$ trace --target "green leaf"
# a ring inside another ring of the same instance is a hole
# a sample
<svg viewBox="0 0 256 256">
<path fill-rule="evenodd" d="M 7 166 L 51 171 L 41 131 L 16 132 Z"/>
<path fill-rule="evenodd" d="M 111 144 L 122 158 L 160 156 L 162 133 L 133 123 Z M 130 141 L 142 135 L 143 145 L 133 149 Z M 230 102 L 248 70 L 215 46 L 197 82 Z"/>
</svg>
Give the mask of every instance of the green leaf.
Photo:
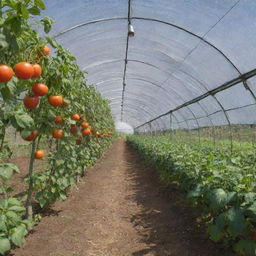
<svg viewBox="0 0 256 256">
<path fill-rule="evenodd" d="M 6 221 L 6 217 L 2 212 L 0 215 L 0 230 L 2 231 L 6 231 L 7 229 Z"/>
<path fill-rule="evenodd" d="M 40 9 L 34 6 L 34 7 L 28 9 L 29 13 L 31 13 L 33 15 L 40 15 Z"/>
<path fill-rule="evenodd" d="M 245 209 L 245 215 L 250 217 L 254 219 L 255 223 L 256 221 L 256 202 L 254 202 L 251 206 Z"/>
<path fill-rule="evenodd" d="M 55 22 L 55 21 L 48 17 L 43 17 L 45 18 L 41 19 L 40 23 L 44 26 L 44 31 L 45 33 L 49 33 L 52 27 L 52 24 L 56 23 Z M 49 42 L 52 44 L 55 42 Z"/>
<path fill-rule="evenodd" d="M 23 224 L 11 230 L 11 241 L 17 246 L 21 247 L 23 246 L 24 238 L 27 233 L 26 226 Z"/>
<path fill-rule="evenodd" d="M 223 237 L 224 235 L 223 228 L 219 226 L 216 224 L 212 224 L 208 226 L 207 231 L 210 236 L 210 239 L 214 241 L 215 242 L 216 242 L 220 241 Z"/>
<path fill-rule="evenodd" d="M 229 233 L 232 237 L 236 237 L 246 231 L 247 227 L 247 223 L 245 218 L 243 214 L 241 209 L 236 207 L 231 207 L 225 214 L 228 226 L 228 229 L 227 229 Z"/>
<path fill-rule="evenodd" d="M 11 97 L 11 92 L 8 86 L 6 86 L 1 89 L 1 94 L 3 98 L 4 101 L 6 101 L 10 99 Z"/>
<path fill-rule="evenodd" d="M 215 189 L 209 192 L 207 197 L 209 201 L 210 207 L 211 210 L 216 211 L 220 210 L 221 209 L 226 205 L 228 201 L 228 197 L 226 192 L 223 189 L 219 188 L 217 189 Z"/>
<path fill-rule="evenodd" d="M 7 199 L 8 204 L 9 208 L 11 206 L 21 206 L 22 204 L 20 203 L 22 202 L 17 199 L 17 198 L 11 197 Z"/>
<path fill-rule="evenodd" d="M 60 193 L 59 196 L 60 200 L 64 201 L 65 200 L 67 199 L 67 195 L 66 197 L 65 193 Z"/>
<path fill-rule="evenodd" d="M 58 48 L 58 44 L 57 43 L 54 39 L 50 37 L 46 37 L 48 43 L 50 43 L 53 48 Z"/>
<path fill-rule="evenodd" d="M 14 116 L 15 118 L 15 120 L 20 128 L 30 128 L 34 126 L 34 121 L 31 117 L 31 116 L 24 112 L 19 112 Z"/>
<path fill-rule="evenodd" d="M 256 242 L 253 240 L 241 240 L 234 246 L 234 250 L 238 253 L 242 255 L 251 256 L 255 256 L 256 254 Z"/>
<path fill-rule="evenodd" d="M 17 17 L 15 17 L 13 18 L 7 22 L 10 23 L 12 30 L 15 34 L 19 34 L 21 31 L 21 27 L 22 21 L 21 23 L 21 18 Z"/>
<path fill-rule="evenodd" d="M 256 193 L 252 192 L 249 192 L 245 194 L 244 199 L 245 203 L 249 204 L 247 203 L 253 203 L 256 199 Z"/>
<path fill-rule="evenodd" d="M 13 173 L 14 172 L 19 172 L 19 170 L 17 166 L 11 163 L 3 163 L 5 164 L 0 164 L 0 177 L 4 182 L 5 180 L 5 182 L 9 180 Z"/>
<path fill-rule="evenodd" d="M 8 221 L 11 221 L 14 225 L 18 223 L 17 222 L 21 221 L 21 216 L 12 211 L 7 211 L 6 215 L 8 219 Z"/>
<path fill-rule="evenodd" d="M 8 209 L 15 212 L 25 212 L 25 208 L 21 206 L 12 206 Z"/>
<path fill-rule="evenodd" d="M 29 13 L 26 7 L 27 6 L 25 6 L 22 4 L 21 3 L 20 9 L 22 16 L 24 19 L 28 19 L 29 17 Z"/>
<path fill-rule="evenodd" d="M 189 199 L 201 196 L 202 195 L 202 191 L 204 186 L 202 184 L 198 184 L 193 190 L 189 191 L 188 196 L 187 194 L 188 199 Z"/>
<path fill-rule="evenodd" d="M 0 237 L 0 254 L 4 255 L 5 253 L 11 249 L 11 246 L 10 242 L 8 238 Z"/>
<path fill-rule="evenodd" d="M 46 8 L 44 3 L 43 0 L 35 0 L 35 3 L 40 9 L 45 10 L 45 8 Z"/>
</svg>

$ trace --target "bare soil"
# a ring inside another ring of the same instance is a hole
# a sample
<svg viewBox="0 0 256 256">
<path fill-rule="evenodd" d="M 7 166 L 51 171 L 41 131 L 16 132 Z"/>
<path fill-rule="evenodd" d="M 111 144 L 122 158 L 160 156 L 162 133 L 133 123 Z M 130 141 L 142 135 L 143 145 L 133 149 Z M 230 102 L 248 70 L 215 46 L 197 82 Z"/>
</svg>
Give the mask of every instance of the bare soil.
<svg viewBox="0 0 256 256">
<path fill-rule="evenodd" d="M 77 186 L 71 190 L 68 199 L 64 202 L 57 202 L 39 224 L 27 238 L 24 248 L 14 249 L 10 255 L 17 256 L 207 256 L 229 256 L 233 255 L 230 251 L 226 251 L 209 240 L 206 235 L 203 227 L 198 226 L 196 219 L 196 210 L 186 203 L 185 195 L 174 186 L 166 188 L 159 182 L 156 170 L 144 164 L 138 156 L 124 140 L 118 140 L 106 153 L 96 166 L 89 169 L 87 174 Z"/>
</svg>

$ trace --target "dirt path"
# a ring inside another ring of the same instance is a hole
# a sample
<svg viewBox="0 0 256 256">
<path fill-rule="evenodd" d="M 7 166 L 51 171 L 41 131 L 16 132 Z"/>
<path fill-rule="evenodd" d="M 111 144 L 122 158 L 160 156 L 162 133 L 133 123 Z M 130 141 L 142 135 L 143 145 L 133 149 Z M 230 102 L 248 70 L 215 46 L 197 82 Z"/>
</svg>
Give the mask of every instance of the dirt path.
<svg viewBox="0 0 256 256">
<path fill-rule="evenodd" d="M 72 190 L 68 199 L 64 202 L 59 202 L 54 205 L 51 215 L 45 217 L 26 240 L 26 246 L 22 249 L 16 249 L 12 255 L 19 256 L 146 256 L 217 256 L 232 255 L 223 251 L 207 239 L 201 228 L 197 227 L 192 209 L 185 204 L 183 194 L 174 189 L 169 189 L 168 196 L 164 195 L 166 190 L 158 183 L 156 173 L 152 168 L 146 167 L 138 157 L 124 141 L 118 140 L 96 166 L 90 169 L 86 178 L 79 184 L 77 189 Z"/>
</svg>

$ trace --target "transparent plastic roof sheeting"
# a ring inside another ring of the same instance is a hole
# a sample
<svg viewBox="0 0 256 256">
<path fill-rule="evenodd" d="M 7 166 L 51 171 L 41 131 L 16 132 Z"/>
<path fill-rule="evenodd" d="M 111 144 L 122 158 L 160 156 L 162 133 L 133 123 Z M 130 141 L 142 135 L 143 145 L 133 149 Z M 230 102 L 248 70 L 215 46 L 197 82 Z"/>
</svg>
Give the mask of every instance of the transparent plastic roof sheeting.
<svg viewBox="0 0 256 256">
<path fill-rule="evenodd" d="M 113 115 L 116 120 L 128 123 L 138 132 L 146 132 L 170 129 L 196 129 L 202 127 L 236 124 L 256 124 L 256 118 L 256 35 L 255 31 L 256 17 L 256 0 L 250 0 L 147 0 L 75 0 L 71 1 L 61 0 L 45 0 L 48 8 L 43 14 L 52 17 L 57 23 L 53 26 L 52 35 L 75 55 L 81 68 L 88 73 L 87 82 L 96 86 L 100 93 L 109 100 Z M 133 25 L 135 33 L 134 37 L 128 36 L 128 22 Z"/>
</svg>

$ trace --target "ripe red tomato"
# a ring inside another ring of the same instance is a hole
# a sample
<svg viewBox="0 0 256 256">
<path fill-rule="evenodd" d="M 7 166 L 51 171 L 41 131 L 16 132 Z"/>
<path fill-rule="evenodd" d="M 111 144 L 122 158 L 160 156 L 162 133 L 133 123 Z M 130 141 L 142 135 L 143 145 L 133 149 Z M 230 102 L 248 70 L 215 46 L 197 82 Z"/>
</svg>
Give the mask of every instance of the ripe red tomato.
<svg viewBox="0 0 256 256">
<path fill-rule="evenodd" d="M 76 134 L 77 132 L 77 126 L 75 125 L 71 125 L 70 133 L 72 134 Z"/>
<path fill-rule="evenodd" d="M 14 73 L 12 68 L 6 65 L 0 65 L 0 82 L 4 82 L 5 83 L 12 79 Z"/>
<path fill-rule="evenodd" d="M 40 65 L 38 64 L 34 64 L 32 65 L 34 70 L 34 74 L 33 74 L 32 78 L 35 78 L 41 76 L 42 72 L 42 69 Z"/>
<path fill-rule="evenodd" d="M 91 134 L 91 130 L 87 128 L 88 129 L 82 129 L 82 134 L 86 136 L 89 136 Z"/>
<path fill-rule="evenodd" d="M 48 100 L 49 104 L 55 107 L 61 106 L 63 102 L 63 97 L 60 95 L 52 95 L 50 96 L 49 96 Z"/>
<path fill-rule="evenodd" d="M 81 125 L 83 128 L 88 128 L 89 127 L 89 123 L 87 122 L 82 122 Z"/>
<path fill-rule="evenodd" d="M 31 109 L 36 108 L 40 101 L 39 97 L 37 96 L 26 96 L 23 100 L 24 105 L 27 109 Z"/>
<path fill-rule="evenodd" d="M 71 119 L 76 120 L 74 121 L 79 121 L 81 117 L 80 118 L 79 114 L 72 114 Z"/>
<path fill-rule="evenodd" d="M 80 137 L 76 139 L 76 144 L 78 145 L 82 144 L 82 138 Z"/>
<path fill-rule="evenodd" d="M 34 83 L 32 87 L 32 89 L 33 93 L 37 96 L 43 96 L 47 94 L 48 92 L 48 86 L 42 83 Z"/>
<path fill-rule="evenodd" d="M 23 139 L 27 141 L 32 141 L 36 139 L 39 134 L 39 131 L 37 130 L 32 131 L 30 134 L 28 134 L 30 135 L 24 138 Z"/>
<path fill-rule="evenodd" d="M 57 139 L 61 139 L 64 135 L 63 131 L 60 129 L 56 129 L 52 131 L 52 134 L 53 138 Z"/>
<path fill-rule="evenodd" d="M 42 56 L 42 52 L 47 56 L 49 56 L 50 52 L 50 48 L 49 47 L 45 45 L 46 46 L 41 47 L 40 52 L 38 52 L 38 57 L 41 57 Z"/>
<path fill-rule="evenodd" d="M 36 159 L 40 159 L 44 157 L 44 150 L 37 150 L 35 153 L 35 157 Z"/>
<path fill-rule="evenodd" d="M 21 62 L 17 64 L 16 64 L 14 68 L 14 71 L 17 77 L 21 80 L 26 80 L 32 78 L 32 77 L 34 74 L 34 70 L 33 66 L 29 63 L 25 62 Z"/>
<path fill-rule="evenodd" d="M 56 116 L 55 119 L 55 123 L 60 124 L 64 122 L 64 121 L 61 116 Z"/>
</svg>

